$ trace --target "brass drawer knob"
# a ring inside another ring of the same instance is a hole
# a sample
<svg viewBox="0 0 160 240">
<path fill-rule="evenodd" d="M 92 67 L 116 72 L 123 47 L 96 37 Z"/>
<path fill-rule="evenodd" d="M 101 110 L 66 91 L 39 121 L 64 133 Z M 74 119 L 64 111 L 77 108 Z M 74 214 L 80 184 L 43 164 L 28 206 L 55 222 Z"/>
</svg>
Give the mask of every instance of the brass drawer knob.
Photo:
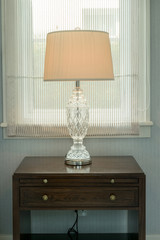
<svg viewBox="0 0 160 240">
<path fill-rule="evenodd" d="M 46 183 L 44 184 L 48 183 L 48 180 L 47 179 L 43 179 L 43 183 Z"/>
<path fill-rule="evenodd" d="M 47 195 L 43 195 L 42 198 L 45 202 L 46 201 L 48 200 L 48 196 Z"/>
<path fill-rule="evenodd" d="M 111 179 L 110 183 L 113 184 L 115 183 L 115 179 Z"/>
<path fill-rule="evenodd" d="M 116 196 L 113 194 L 110 195 L 110 200 L 113 201 L 117 200 L 116 199 Z"/>
</svg>

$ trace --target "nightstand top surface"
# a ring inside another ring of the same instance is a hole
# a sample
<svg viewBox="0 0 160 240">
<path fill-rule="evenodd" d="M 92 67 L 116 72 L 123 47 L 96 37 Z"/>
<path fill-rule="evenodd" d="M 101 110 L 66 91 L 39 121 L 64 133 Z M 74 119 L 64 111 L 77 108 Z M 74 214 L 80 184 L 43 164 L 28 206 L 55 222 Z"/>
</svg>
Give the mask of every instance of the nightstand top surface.
<svg viewBox="0 0 160 240">
<path fill-rule="evenodd" d="M 80 167 L 75 167 L 67 165 L 64 163 L 65 157 L 44 157 L 38 156 L 36 157 L 25 157 L 15 172 L 15 175 L 24 174 L 42 174 L 57 175 L 63 174 L 61 175 L 66 175 L 73 174 L 71 175 L 84 174 L 90 175 L 115 174 L 131 174 L 142 175 L 144 174 L 142 170 L 136 161 L 132 156 L 116 156 L 96 157 L 92 157 L 92 164 Z"/>
</svg>

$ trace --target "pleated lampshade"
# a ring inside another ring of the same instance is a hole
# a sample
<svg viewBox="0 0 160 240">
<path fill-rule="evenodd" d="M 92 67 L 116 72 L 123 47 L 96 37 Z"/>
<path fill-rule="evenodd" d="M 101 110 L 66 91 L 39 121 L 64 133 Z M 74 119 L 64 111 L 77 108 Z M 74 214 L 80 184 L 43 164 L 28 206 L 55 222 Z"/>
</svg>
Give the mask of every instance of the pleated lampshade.
<svg viewBox="0 0 160 240">
<path fill-rule="evenodd" d="M 103 80 L 114 79 L 111 52 L 109 37 L 109 33 L 98 31 L 86 31 L 77 30 L 73 31 L 62 31 L 49 33 L 47 36 L 46 50 L 45 63 L 44 76 L 44 80 L 53 81 L 61 81 L 78 80 L 82 81 L 87 80 Z"/>
</svg>

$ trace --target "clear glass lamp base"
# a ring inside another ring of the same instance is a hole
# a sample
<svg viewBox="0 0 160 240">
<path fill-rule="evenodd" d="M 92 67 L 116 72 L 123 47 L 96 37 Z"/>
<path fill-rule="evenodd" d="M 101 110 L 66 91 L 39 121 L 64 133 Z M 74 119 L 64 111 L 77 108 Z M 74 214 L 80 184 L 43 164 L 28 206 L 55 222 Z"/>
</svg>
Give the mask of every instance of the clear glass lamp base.
<svg viewBox="0 0 160 240">
<path fill-rule="evenodd" d="M 85 147 L 82 143 L 82 141 L 80 142 L 75 142 L 74 140 L 74 143 L 69 151 L 66 156 L 65 162 L 67 165 L 80 166 L 91 164 L 91 160 L 89 152 L 87 151 Z"/>
<path fill-rule="evenodd" d="M 79 166 L 91 164 L 91 161 L 90 156 L 88 152 L 83 144 L 83 140 L 87 133 L 87 131 L 89 123 L 89 110 L 86 99 L 85 98 L 82 89 L 79 88 L 81 87 L 76 87 L 73 91 L 73 93 L 68 102 L 66 110 L 67 116 L 67 124 L 70 136 L 72 137 L 73 141 L 73 145 L 69 151 L 66 156 L 65 163 L 69 165 Z"/>
</svg>

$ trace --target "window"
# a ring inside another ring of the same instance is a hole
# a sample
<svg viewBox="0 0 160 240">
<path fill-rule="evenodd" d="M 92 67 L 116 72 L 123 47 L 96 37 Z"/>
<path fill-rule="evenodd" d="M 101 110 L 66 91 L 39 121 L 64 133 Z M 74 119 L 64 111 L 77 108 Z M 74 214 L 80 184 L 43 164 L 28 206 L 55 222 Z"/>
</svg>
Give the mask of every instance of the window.
<svg viewBox="0 0 160 240">
<path fill-rule="evenodd" d="M 57 0 L 2 0 L 2 7 L 3 39 L 3 67 L 4 89 L 4 119 L 7 123 L 7 137 L 64 137 L 68 136 L 66 120 L 65 107 L 74 87 L 75 82 L 43 82 L 44 63 L 46 40 L 47 33 L 54 31 L 79 29 L 88 30 L 97 30 L 109 32 L 110 38 L 115 77 L 115 81 L 80 82 L 90 107 L 90 126 L 88 130 L 88 136 L 117 136 L 140 135 L 139 127 L 142 122 L 145 126 L 149 120 L 149 70 L 149 47 L 148 38 L 149 31 L 147 22 L 148 18 L 147 10 L 149 7 L 149 0 Z"/>
</svg>

